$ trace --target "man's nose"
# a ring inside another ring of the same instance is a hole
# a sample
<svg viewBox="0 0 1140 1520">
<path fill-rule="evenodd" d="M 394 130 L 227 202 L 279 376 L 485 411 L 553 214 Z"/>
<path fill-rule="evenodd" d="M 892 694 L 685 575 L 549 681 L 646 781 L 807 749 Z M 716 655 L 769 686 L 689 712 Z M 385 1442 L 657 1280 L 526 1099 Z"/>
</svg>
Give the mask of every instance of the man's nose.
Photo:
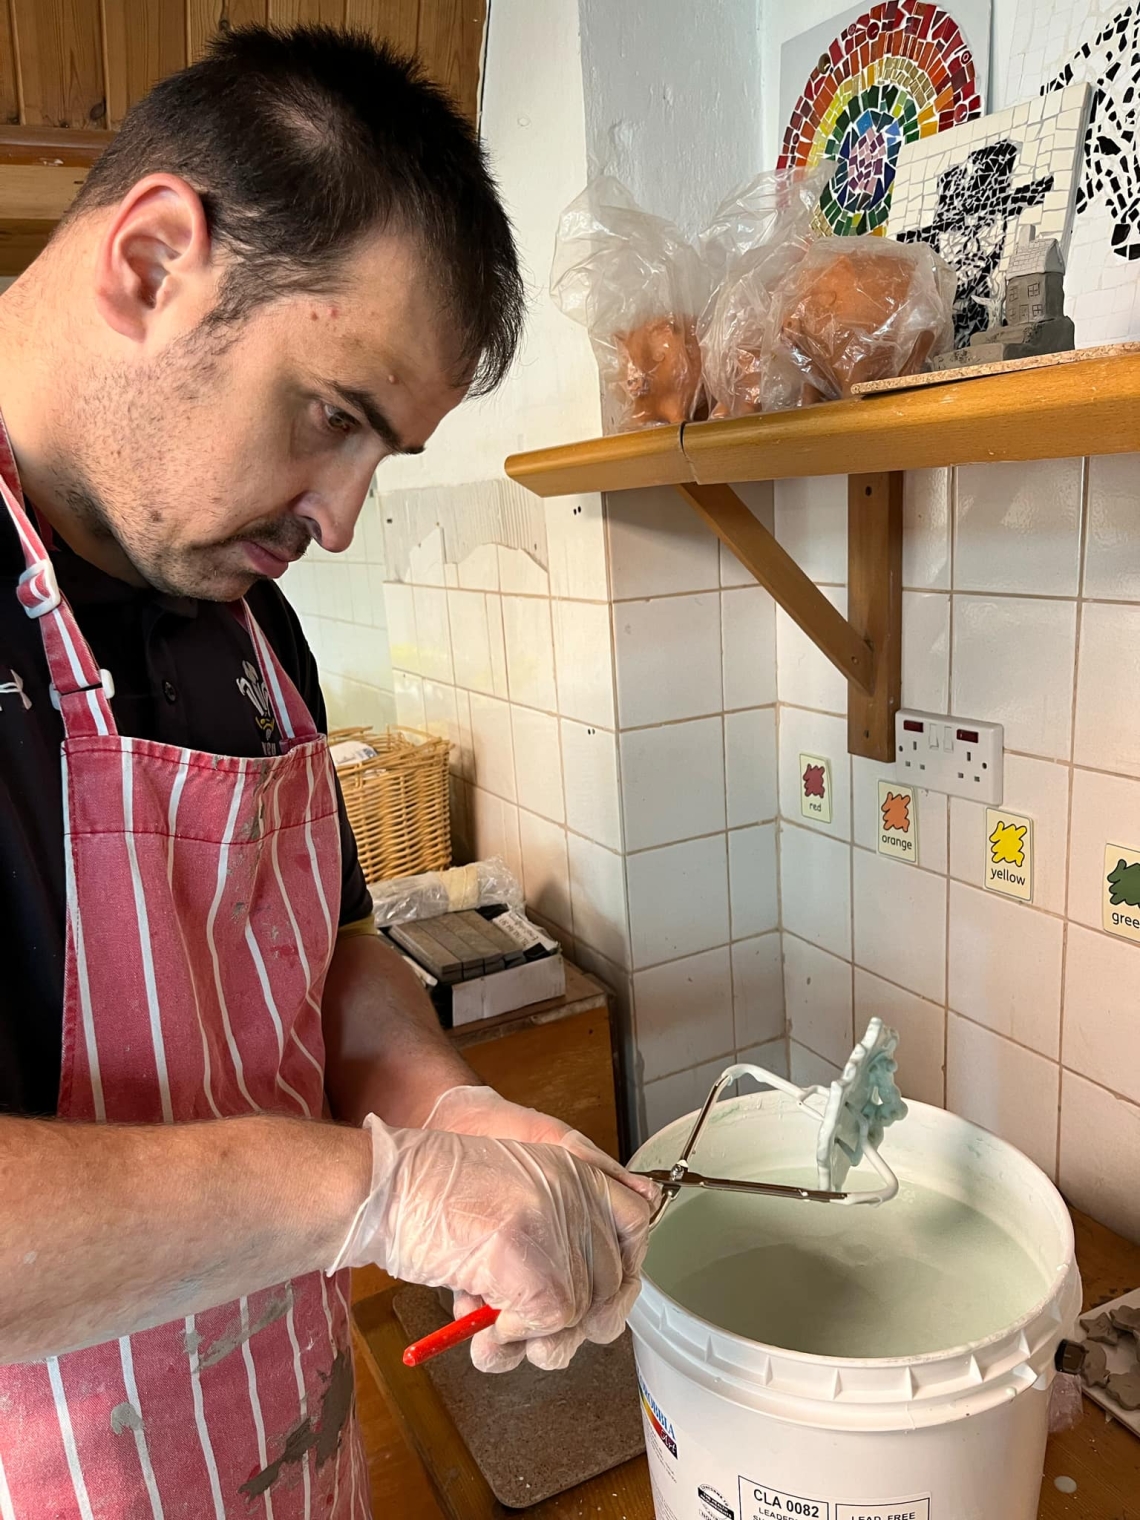
<svg viewBox="0 0 1140 1520">
<path fill-rule="evenodd" d="M 348 549 L 353 539 L 354 531 L 370 486 L 374 470 L 372 466 L 362 466 L 350 471 L 342 469 L 326 477 L 317 489 L 306 492 L 297 502 L 294 511 L 306 524 L 312 537 L 329 553 L 338 553 Z"/>
</svg>

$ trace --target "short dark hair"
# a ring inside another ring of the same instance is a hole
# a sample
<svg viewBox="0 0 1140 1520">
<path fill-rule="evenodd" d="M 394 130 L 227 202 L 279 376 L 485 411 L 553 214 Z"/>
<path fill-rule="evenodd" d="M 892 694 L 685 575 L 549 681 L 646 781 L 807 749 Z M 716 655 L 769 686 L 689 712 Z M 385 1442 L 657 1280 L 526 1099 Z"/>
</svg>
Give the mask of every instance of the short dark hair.
<svg viewBox="0 0 1140 1520">
<path fill-rule="evenodd" d="M 475 131 L 443 91 L 428 80 L 419 64 L 359 33 L 309 25 L 288 30 L 252 26 L 219 33 L 202 60 L 160 82 L 128 112 L 115 138 L 92 168 L 66 219 L 114 204 L 148 173 L 169 172 L 184 178 L 201 196 L 211 234 L 234 259 L 211 321 L 233 322 L 261 303 L 287 293 L 336 289 L 344 258 L 365 235 L 388 229 L 416 236 L 439 286 L 442 312 L 459 346 L 457 380 L 471 380 L 471 394 L 486 393 L 502 380 L 516 351 L 524 319 L 524 296 L 513 235 Z"/>
</svg>

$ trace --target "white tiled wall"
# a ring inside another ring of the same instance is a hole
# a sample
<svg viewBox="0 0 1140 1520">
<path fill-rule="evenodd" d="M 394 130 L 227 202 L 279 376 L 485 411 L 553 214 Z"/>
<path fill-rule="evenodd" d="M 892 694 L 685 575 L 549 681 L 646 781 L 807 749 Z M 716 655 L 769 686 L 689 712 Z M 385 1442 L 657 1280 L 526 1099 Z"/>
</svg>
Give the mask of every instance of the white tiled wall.
<svg viewBox="0 0 1140 1520">
<path fill-rule="evenodd" d="M 902 1031 L 901 1080 L 909 1096 L 950 1106 L 1013 1140 L 1057 1178 L 1073 1202 L 1128 1233 L 1139 1234 L 1140 1098 L 1140 947 L 1107 936 L 1100 925 L 1104 843 L 1140 844 L 1140 536 L 1133 516 L 1140 489 L 1140 456 L 914 473 L 905 500 L 903 703 L 1002 721 L 1006 731 L 1005 805 L 1034 819 L 1035 901 L 1029 906 L 983 892 L 984 808 L 922 792 L 916 866 L 876 854 L 878 785 L 894 768 L 846 755 L 844 682 L 669 491 L 545 502 L 546 559 L 500 544 L 479 544 L 455 564 L 434 529 L 374 595 L 386 560 L 379 511 L 370 503 L 354 555 L 338 565 L 315 558 L 290 573 L 290 588 L 326 673 L 334 723 L 339 704 L 393 703 L 399 720 L 449 734 L 455 746 L 455 826 L 459 853 L 502 855 L 522 879 L 532 908 L 618 996 L 633 1126 L 645 1133 L 694 1106 L 729 1060 L 752 1060 L 807 1082 L 827 1079 L 875 1011 Z M 845 610 L 845 486 L 833 479 L 739 488 L 755 511 Z M 800 753 L 828 756 L 834 793 L 831 823 L 800 817 Z M 490 484 L 452 488 L 452 507 L 475 510 Z"/>
<path fill-rule="evenodd" d="M 411 548 L 398 542 L 409 496 L 384 513 L 389 571 L 384 591 L 388 608 L 398 722 L 426 725 L 453 743 L 453 831 L 457 857 L 501 855 L 522 880 L 532 910 L 557 932 L 571 954 L 600 956 L 626 973 L 629 957 L 618 783 L 617 742 L 604 531 L 598 498 L 562 499 L 542 505 L 546 541 L 532 552 L 493 541 L 478 543 L 456 561 L 444 528 L 433 528 Z M 518 519 L 533 501 L 509 482 L 495 481 L 452 487 L 438 498 L 441 522 L 487 521 L 489 533 L 501 530 L 504 512 Z"/>
<path fill-rule="evenodd" d="M 620 979 L 622 996 L 629 999 L 636 1042 L 642 1127 L 648 1130 L 700 1104 L 713 1078 L 732 1060 L 749 1060 L 786 1073 L 787 1047 L 779 941 L 779 888 L 777 824 L 776 617 L 773 603 L 670 489 L 610 495 L 605 501 L 612 588 L 613 652 L 617 697 L 618 752 L 632 975 Z M 771 527 L 775 510 L 770 487 L 742 487 L 751 508 Z"/>
<path fill-rule="evenodd" d="M 1032 906 L 982 891 L 985 815 L 981 805 L 920 793 L 918 863 L 912 866 L 875 853 L 878 779 L 892 779 L 894 768 L 845 757 L 843 687 L 785 619 L 777 615 L 781 889 L 785 984 L 793 1077 L 825 1072 L 842 1058 L 844 1044 L 877 1011 L 900 1029 L 902 1086 L 912 1097 L 949 1106 L 1012 1140 L 1056 1178 L 1072 1202 L 1134 1237 L 1140 1228 L 1140 947 L 1106 935 L 1100 923 L 1104 844 L 1140 844 L 1140 455 L 1022 465 L 980 465 L 908 476 L 905 513 L 903 703 L 1000 721 L 1006 726 L 1005 806 L 1033 818 L 1036 865 Z M 792 553 L 836 588 L 828 593 L 841 606 L 846 526 L 841 494 L 831 480 L 777 487 L 776 532 Z M 809 822 L 799 816 L 798 756 L 801 751 L 830 757 L 835 791 L 833 822 Z"/>
<path fill-rule="evenodd" d="M 396 704 L 391 647 L 400 650 L 405 668 L 420 668 L 410 601 L 393 605 L 394 621 L 390 628 L 384 593 L 385 553 L 379 502 L 373 487 L 364 506 L 351 547 L 344 554 L 333 556 L 314 546 L 303 560 L 290 569 L 281 585 L 300 618 L 319 667 L 330 727 L 367 725 L 382 729 L 395 721 Z"/>
<path fill-rule="evenodd" d="M 454 827 L 457 854 L 501 854 L 522 879 L 530 909 L 558 935 L 571 955 L 613 987 L 622 1016 L 631 1127 L 644 1132 L 700 1101 L 707 1080 L 736 1058 L 788 1069 L 779 927 L 775 617 L 772 603 L 671 491 L 617 497 L 545 502 L 545 561 L 521 550 L 482 544 L 453 564 L 445 536 L 432 529 L 414 550 L 399 552 L 390 529 L 387 601 L 399 721 L 434 721 L 455 743 Z M 451 488 L 445 512 L 479 514 L 489 489 L 527 501 L 517 487 L 491 483 Z M 753 507 L 771 525 L 771 489 L 750 492 Z"/>
</svg>

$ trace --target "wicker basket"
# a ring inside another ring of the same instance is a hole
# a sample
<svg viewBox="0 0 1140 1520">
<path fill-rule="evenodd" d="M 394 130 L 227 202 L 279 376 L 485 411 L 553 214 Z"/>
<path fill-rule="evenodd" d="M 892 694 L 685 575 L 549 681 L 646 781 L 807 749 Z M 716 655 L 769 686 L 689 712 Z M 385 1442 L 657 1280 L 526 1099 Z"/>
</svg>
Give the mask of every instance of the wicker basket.
<svg viewBox="0 0 1140 1520">
<path fill-rule="evenodd" d="M 407 728 L 390 728 L 381 735 L 363 727 L 334 730 L 329 736 L 330 744 L 356 739 L 376 750 L 376 757 L 336 768 L 366 881 L 370 883 L 449 867 L 451 860 L 449 801 L 449 741 Z"/>
</svg>

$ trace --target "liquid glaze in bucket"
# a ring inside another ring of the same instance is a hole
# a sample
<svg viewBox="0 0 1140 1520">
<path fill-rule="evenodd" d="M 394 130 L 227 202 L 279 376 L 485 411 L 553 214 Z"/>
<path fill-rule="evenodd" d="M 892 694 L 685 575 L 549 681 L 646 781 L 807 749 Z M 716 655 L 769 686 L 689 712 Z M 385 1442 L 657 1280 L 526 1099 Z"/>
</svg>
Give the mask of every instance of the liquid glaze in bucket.
<svg viewBox="0 0 1140 1520">
<path fill-rule="evenodd" d="M 1024 1155 L 964 1120 L 915 1103 L 905 1121 L 893 1128 L 883 1148 L 902 1185 L 898 1199 L 874 1209 L 699 1192 L 677 1199 L 651 1239 L 643 1290 L 631 1317 L 657 1520 L 1036 1520 L 1056 1346 L 1075 1326 L 1081 1299 L 1070 1218 L 1052 1183 Z M 736 1177 L 810 1184 L 817 1124 L 786 1094 L 767 1092 L 723 1102 L 714 1110 L 700 1141 L 700 1166 Z M 690 1115 L 652 1137 L 630 1164 L 639 1169 L 671 1165 L 694 1122 Z"/>
</svg>

